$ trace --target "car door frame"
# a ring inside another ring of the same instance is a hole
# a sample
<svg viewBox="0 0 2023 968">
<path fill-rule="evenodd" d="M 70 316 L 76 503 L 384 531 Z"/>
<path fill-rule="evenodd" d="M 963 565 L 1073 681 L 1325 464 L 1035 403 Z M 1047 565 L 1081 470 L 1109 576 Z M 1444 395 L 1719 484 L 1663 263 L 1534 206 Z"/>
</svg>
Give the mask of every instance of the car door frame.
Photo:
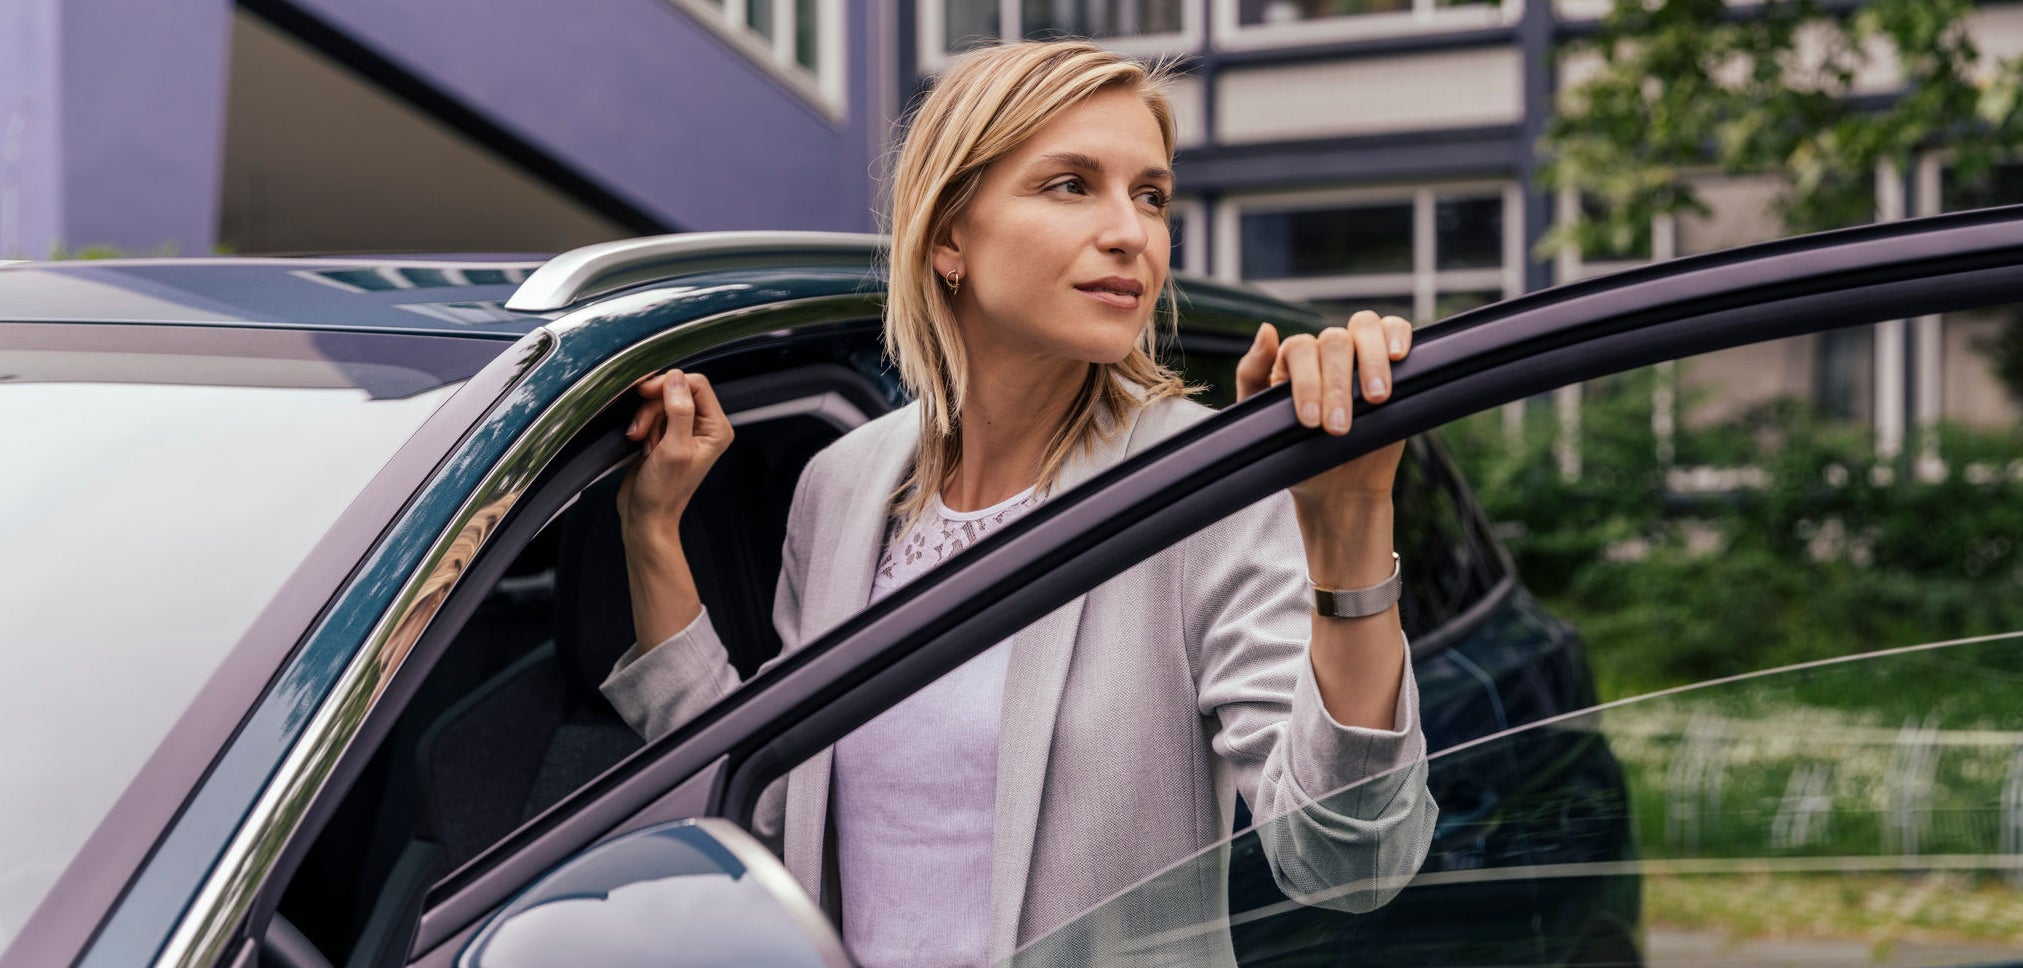
<svg viewBox="0 0 2023 968">
<path fill-rule="evenodd" d="M 1298 426 L 1282 386 L 1244 401 L 1060 497 L 767 670 L 703 716 L 662 737 L 453 875 L 432 891 L 412 948 L 414 965 L 446 965 L 483 919 L 522 886 L 583 848 L 656 822 L 697 815 L 747 819 L 764 784 L 992 643 L 1203 526 L 1328 467 L 1466 415 L 1563 385 L 1683 356 L 1852 325 L 2023 300 L 2023 206 L 1854 228 L 1682 259 L 1540 292 L 1462 314 L 1422 333 L 1409 359 L 1395 366 L 1392 398 L 1376 408 L 1357 397 L 1355 431 L 1340 439 Z"/>
<path fill-rule="evenodd" d="M 626 438 L 623 428 L 633 410 L 622 403 L 607 408 L 575 432 L 491 534 L 481 554 L 475 555 L 370 711 L 368 721 L 357 730 L 271 868 L 247 915 L 247 925 L 257 928 L 275 917 L 283 891 L 368 762 L 377 754 L 416 693 L 515 557 L 594 485 L 630 466 L 639 446 Z M 790 417 L 809 417 L 824 421 L 843 433 L 890 409 L 889 403 L 869 376 L 834 363 L 812 363 L 766 377 L 752 377 L 720 384 L 716 391 L 734 427 Z M 266 929 L 250 930 L 248 939 L 269 937 Z"/>
<path fill-rule="evenodd" d="M 814 269 L 740 268 L 694 277 L 694 282 L 614 295 L 532 330 L 486 371 L 503 374 L 490 407 L 458 411 L 470 421 L 444 440 L 414 493 L 385 511 L 398 513 L 361 534 L 371 546 L 343 584 L 324 604 L 209 767 L 108 910 L 91 910 L 81 952 L 62 961 L 83 966 L 218 964 L 257 941 L 249 915 L 280 853 L 360 732 L 377 702 L 472 560 L 468 548 L 485 549 L 500 525 L 499 510 L 510 511 L 579 427 L 625 391 L 652 363 L 765 343 L 783 326 L 818 332 L 821 321 L 876 319 L 879 303 L 862 270 L 823 267 Z"/>
</svg>

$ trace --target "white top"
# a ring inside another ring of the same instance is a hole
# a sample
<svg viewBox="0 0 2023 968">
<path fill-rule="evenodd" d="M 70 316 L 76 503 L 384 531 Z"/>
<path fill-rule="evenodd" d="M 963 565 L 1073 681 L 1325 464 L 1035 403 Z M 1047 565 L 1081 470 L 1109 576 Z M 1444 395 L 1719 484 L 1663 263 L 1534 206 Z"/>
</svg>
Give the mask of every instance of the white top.
<svg viewBox="0 0 2023 968">
<path fill-rule="evenodd" d="M 864 968 L 939 968 L 985 964 L 995 808 L 999 724 L 1009 649 L 1002 641 L 845 737 L 835 746 L 834 801 L 844 940 L 853 958 Z M 1023 514 L 1036 503 L 1031 489 L 982 511 L 952 512 L 936 496 L 917 525 L 902 537 L 894 520 L 870 590 L 876 602 Z"/>
</svg>

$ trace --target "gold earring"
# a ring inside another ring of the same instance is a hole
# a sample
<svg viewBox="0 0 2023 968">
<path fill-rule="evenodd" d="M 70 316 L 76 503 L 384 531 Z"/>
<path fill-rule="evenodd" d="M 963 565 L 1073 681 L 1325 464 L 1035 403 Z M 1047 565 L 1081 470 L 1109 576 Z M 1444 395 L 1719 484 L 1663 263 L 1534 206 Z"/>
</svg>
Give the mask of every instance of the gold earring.
<svg viewBox="0 0 2023 968">
<path fill-rule="evenodd" d="M 959 270 L 950 270 L 945 279 L 951 287 L 951 296 L 959 291 L 961 276 Z"/>
</svg>

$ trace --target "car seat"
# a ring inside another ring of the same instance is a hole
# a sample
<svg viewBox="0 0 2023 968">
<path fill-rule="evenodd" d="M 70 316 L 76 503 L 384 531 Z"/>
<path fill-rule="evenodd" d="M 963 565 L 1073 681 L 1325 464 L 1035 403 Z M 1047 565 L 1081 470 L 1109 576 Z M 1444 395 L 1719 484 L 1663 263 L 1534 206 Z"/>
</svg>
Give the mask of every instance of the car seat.
<svg viewBox="0 0 2023 968">
<path fill-rule="evenodd" d="M 414 761 L 417 819 L 361 930 L 346 966 L 398 965 L 406 953 L 426 889 L 637 749 L 643 742 L 606 702 L 597 688 L 635 637 L 616 497 L 623 474 L 613 473 L 586 489 L 561 516 L 554 582 L 555 637 L 498 672 L 436 717 L 417 740 Z M 786 511 L 801 466 L 835 431 L 777 425 L 740 438 L 698 490 L 682 523 L 683 540 L 702 599 L 741 676 L 747 676 L 780 648 L 769 617 Z"/>
</svg>

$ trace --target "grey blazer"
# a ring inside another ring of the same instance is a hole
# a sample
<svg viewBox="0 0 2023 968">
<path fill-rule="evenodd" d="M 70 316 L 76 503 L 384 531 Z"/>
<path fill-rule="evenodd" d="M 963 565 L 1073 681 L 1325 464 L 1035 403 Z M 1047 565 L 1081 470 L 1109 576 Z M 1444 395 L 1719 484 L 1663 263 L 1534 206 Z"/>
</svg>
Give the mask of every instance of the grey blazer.
<svg viewBox="0 0 2023 968">
<path fill-rule="evenodd" d="M 1391 731 L 1341 726 L 1322 707 L 1306 650 L 1311 626 L 1303 547 L 1289 496 L 1279 492 L 1183 540 L 1014 634 L 1003 700 L 988 937 L 990 960 L 1042 963 L 1233 963 L 1227 932 L 1226 853 L 1237 792 L 1250 804 L 1278 884 L 1298 900 L 1361 912 L 1383 904 L 1417 871 L 1430 843 L 1437 810 L 1425 786 L 1425 747 L 1409 661 Z M 797 484 L 787 527 L 774 619 L 786 651 L 815 639 L 866 607 L 890 512 L 882 499 L 899 485 L 917 447 L 919 416 L 911 405 L 856 429 L 815 456 Z M 706 615 L 655 648 L 623 655 L 601 690 L 634 728 L 651 739 L 698 714 L 740 683 Z M 793 770 L 762 797 L 755 834 L 772 841 L 799 882 L 833 912 L 849 899 L 822 896 L 832 755 L 826 750 Z M 1057 490 L 1066 490 L 1213 412 L 1191 401 L 1156 400 L 1063 469 Z M 1080 920 L 1076 917 L 1135 884 L 1138 889 Z"/>
</svg>

